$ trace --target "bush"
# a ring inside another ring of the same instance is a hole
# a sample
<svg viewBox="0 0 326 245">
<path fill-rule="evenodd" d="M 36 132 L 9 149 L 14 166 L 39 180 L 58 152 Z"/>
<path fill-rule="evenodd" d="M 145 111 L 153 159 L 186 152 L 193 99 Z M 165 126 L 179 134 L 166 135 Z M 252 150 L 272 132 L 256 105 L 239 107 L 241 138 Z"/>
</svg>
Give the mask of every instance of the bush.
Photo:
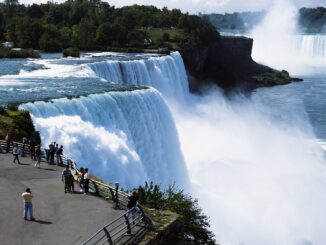
<svg viewBox="0 0 326 245">
<path fill-rule="evenodd" d="M 79 59 L 80 55 L 80 52 L 78 48 L 76 47 L 69 47 L 71 48 L 64 49 L 62 53 L 63 53 L 63 57 L 69 57 L 67 56 L 74 57 L 78 57 Z"/>
<path fill-rule="evenodd" d="M 170 36 L 168 32 L 167 34 L 166 31 L 163 35 L 163 41 L 166 42 L 170 40 Z"/>
<path fill-rule="evenodd" d="M 169 186 L 168 190 L 162 191 L 158 185 L 154 185 L 152 182 L 148 184 L 146 181 L 145 186 L 139 186 L 137 190 L 139 199 L 139 203 L 144 206 L 150 208 L 154 208 L 160 210 L 170 210 L 180 215 L 180 218 L 184 225 L 184 240 L 186 244 L 212 244 L 210 245 L 216 244 L 213 233 L 208 229 L 210 228 L 209 219 L 202 211 L 198 204 L 198 200 L 194 199 L 188 194 L 184 193 L 184 191 L 176 189 L 174 186 Z"/>
</svg>

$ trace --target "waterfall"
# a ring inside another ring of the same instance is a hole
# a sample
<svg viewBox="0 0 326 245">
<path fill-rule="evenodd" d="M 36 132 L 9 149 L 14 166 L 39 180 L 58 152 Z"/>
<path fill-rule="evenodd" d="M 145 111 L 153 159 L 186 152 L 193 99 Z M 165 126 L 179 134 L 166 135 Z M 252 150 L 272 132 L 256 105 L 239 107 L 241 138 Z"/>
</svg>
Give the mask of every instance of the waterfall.
<svg viewBox="0 0 326 245">
<path fill-rule="evenodd" d="M 123 187 L 132 187 L 143 184 L 145 180 L 152 180 L 166 186 L 175 182 L 180 186 L 187 186 L 187 172 L 181 151 L 177 132 L 172 117 L 168 108 L 158 92 L 153 89 L 143 89 L 126 92 L 112 92 L 71 99 L 66 98 L 53 100 L 49 102 L 38 102 L 21 105 L 22 109 L 28 110 L 31 114 L 36 127 L 40 132 L 43 143 L 48 144 L 54 140 L 64 146 L 64 152 L 82 166 L 90 168 L 91 172 L 104 179 L 111 181 L 119 181 Z"/>
<path fill-rule="evenodd" d="M 106 61 L 89 64 L 89 66 L 97 76 L 111 82 L 123 85 L 150 86 L 155 88 L 168 97 L 181 99 L 189 92 L 187 77 L 181 55 L 177 52 L 175 52 L 170 55 L 139 60 L 121 61 Z"/>
<path fill-rule="evenodd" d="M 326 35 L 300 35 L 298 38 L 298 48 L 300 51 L 300 55 L 302 55 L 306 57 L 315 58 L 326 58 Z"/>
</svg>

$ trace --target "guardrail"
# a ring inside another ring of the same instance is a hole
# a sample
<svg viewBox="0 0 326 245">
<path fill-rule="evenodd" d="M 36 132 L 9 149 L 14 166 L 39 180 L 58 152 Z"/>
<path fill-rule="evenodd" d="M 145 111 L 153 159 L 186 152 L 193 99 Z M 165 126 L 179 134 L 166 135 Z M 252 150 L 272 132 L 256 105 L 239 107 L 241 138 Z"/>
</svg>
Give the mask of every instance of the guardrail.
<svg viewBox="0 0 326 245">
<path fill-rule="evenodd" d="M 112 222 L 109 223 L 102 228 L 86 241 L 82 245 L 100 244 L 102 245 L 107 244 L 111 245 L 116 244 L 126 244 L 135 243 L 141 239 L 148 229 L 152 229 L 152 222 L 143 211 L 140 205 L 129 210 Z M 90 178 L 89 188 L 94 194 L 111 201 L 115 204 L 114 208 L 117 208 L 127 210 L 127 205 L 129 201 L 129 197 L 127 193 L 120 190 L 117 182 L 114 186 L 91 179 Z M 67 156 L 61 154 L 63 166 L 68 165 L 74 171 L 73 175 L 78 182 L 81 175 L 77 163 Z M 30 155 L 30 145 L 17 142 L 11 142 L 9 152 L 12 152 L 13 147 L 16 143 L 24 154 Z M 4 140 L 0 140 L 0 148 L 2 152 L 6 152 L 7 146 L 7 142 Z M 45 148 L 42 152 L 42 157 L 48 160 Z"/>
<path fill-rule="evenodd" d="M 138 239 L 142 238 L 146 231 L 151 228 L 152 224 L 148 217 L 144 213 L 140 206 L 136 206 L 125 213 L 99 230 L 92 236 L 89 239 L 82 243 L 82 245 L 102 245 L 107 244 L 111 245 L 116 244 L 135 244 L 141 240 Z"/>
<path fill-rule="evenodd" d="M 10 140 L 9 151 L 11 153 L 12 153 L 13 147 L 17 144 L 21 151 L 23 155 L 27 154 L 30 155 L 30 148 L 29 144 L 24 144 L 19 142 L 11 141 Z M 4 140 L 0 140 L 0 153 L 2 152 L 6 152 L 7 148 L 7 141 Z"/>
</svg>

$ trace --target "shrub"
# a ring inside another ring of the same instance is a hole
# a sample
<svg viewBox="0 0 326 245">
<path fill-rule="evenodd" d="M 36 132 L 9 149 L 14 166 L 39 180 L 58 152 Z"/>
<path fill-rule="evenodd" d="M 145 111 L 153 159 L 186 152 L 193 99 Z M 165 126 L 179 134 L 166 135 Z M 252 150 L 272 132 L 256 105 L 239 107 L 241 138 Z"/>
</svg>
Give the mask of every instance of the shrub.
<svg viewBox="0 0 326 245">
<path fill-rule="evenodd" d="M 167 190 L 162 191 L 159 186 L 152 183 L 148 183 L 146 182 L 144 186 L 139 186 L 137 190 L 139 199 L 139 203 L 144 206 L 150 208 L 154 208 L 160 210 L 170 210 L 180 215 L 180 218 L 184 225 L 184 239 L 186 244 L 212 244 L 210 245 L 216 244 L 213 233 L 208 229 L 210 228 L 209 219 L 202 211 L 198 204 L 198 200 L 193 198 L 188 194 L 184 193 L 184 191 L 176 189 L 175 186 L 169 186 Z"/>
<path fill-rule="evenodd" d="M 79 59 L 80 55 L 80 52 L 78 48 L 76 47 L 70 47 L 68 48 L 63 50 L 63 52 L 62 52 L 64 57 L 69 57 L 67 56 L 74 57 L 78 57 Z"/>
</svg>

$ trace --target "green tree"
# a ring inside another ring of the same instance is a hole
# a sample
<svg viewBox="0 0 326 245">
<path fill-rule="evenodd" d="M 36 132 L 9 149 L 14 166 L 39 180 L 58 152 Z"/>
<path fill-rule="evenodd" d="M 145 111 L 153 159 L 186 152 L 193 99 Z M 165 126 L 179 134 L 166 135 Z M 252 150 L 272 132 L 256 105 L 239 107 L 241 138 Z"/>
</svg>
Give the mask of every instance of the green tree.
<svg viewBox="0 0 326 245">
<path fill-rule="evenodd" d="M 217 244 L 214 238 L 214 234 L 210 231 L 210 227 L 209 218 L 205 215 L 201 209 L 198 204 L 198 200 L 194 199 L 188 194 L 184 193 L 184 191 L 176 189 L 174 186 L 170 186 L 166 191 L 162 191 L 159 186 L 152 183 L 148 183 L 146 182 L 144 186 L 139 186 L 137 190 L 140 204 L 149 208 L 154 208 L 160 210 L 170 210 L 180 215 L 180 219 L 184 222 L 184 239 L 187 244 L 210 245 Z"/>
<path fill-rule="evenodd" d="M 43 50 L 49 52 L 61 52 L 62 50 L 62 44 L 61 39 L 60 32 L 56 26 L 52 25 L 46 25 L 45 28 L 44 32 L 41 37 L 39 41 L 39 47 Z"/>
<path fill-rule="evenodd" d="M 4 10 L 3 12 L 2 8 L 0 8 L 0 40 L 3 40 L 4 36 L 5 25 L 5 21 Z"/>
</svg>

